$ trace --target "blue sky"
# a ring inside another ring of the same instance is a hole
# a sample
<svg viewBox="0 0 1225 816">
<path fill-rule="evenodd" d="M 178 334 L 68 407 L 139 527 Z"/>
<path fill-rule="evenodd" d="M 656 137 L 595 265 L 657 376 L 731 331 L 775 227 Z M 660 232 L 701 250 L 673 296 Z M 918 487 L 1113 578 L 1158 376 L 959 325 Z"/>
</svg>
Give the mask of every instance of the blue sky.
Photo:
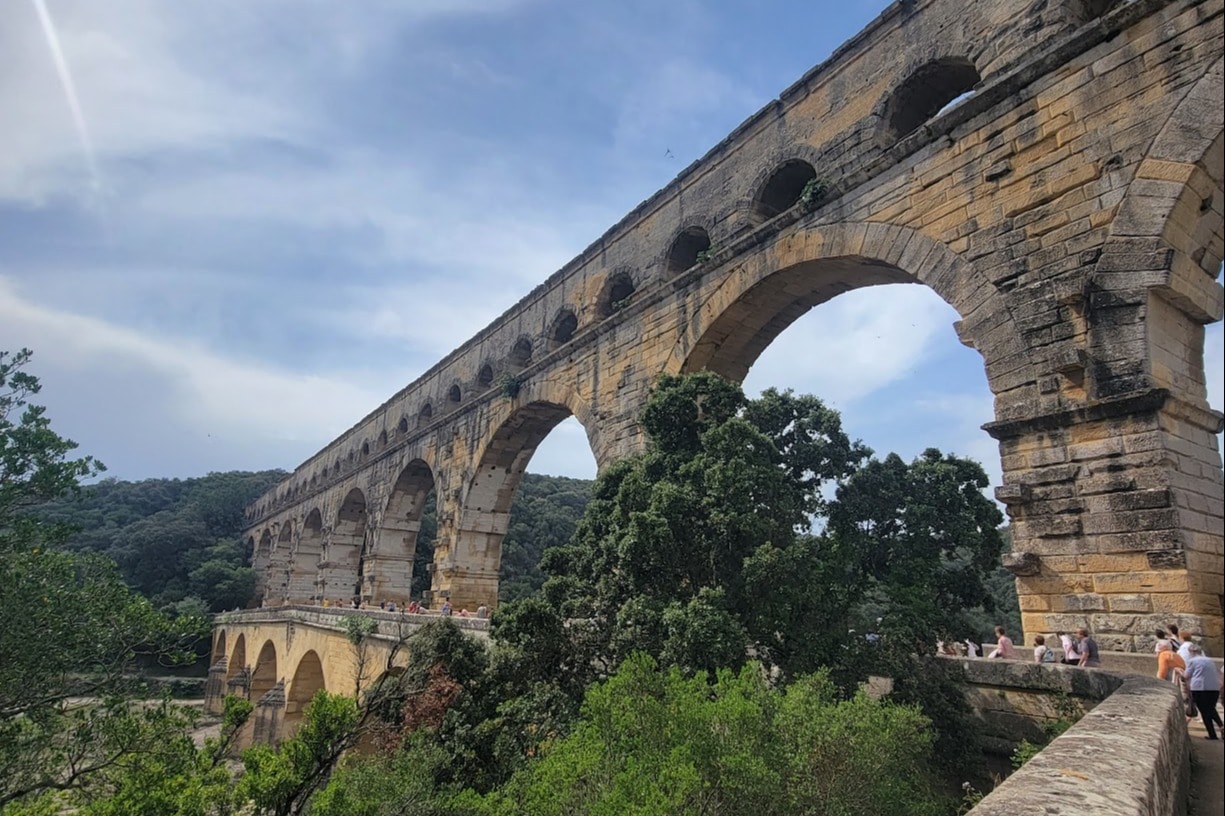
<svg viewBox="0 0 1225 816">
<path fill-rule="evenodd" d="M 561 0 L 196 0 L 46 0 L 55 40 L 75 96 L 76 115 L 36 0 L 0 0 L 0 347 L 32 347 L 52 422 L 122 478 L 199 475 L 213 470 L 293 468 L 502 312 L 883 10 L 884 0 L 718 2 L 638 0 L 574 3 Z M 895 286 L 856 291 L 811 311 L 773 344 L 749 374 L 750 392 L 772 385 L 818 394 L 842 411 L 848 430 L 877 450 L 912 456 L 931 445 L 981 459 L 998 481 L 997 447 L 978 426 L 991 419 L 991 402 L 978 354 L 957 343 L 953 310 L 922 286 Z M 530 470 L 589 477 L 595 466 L 581 430 L 571 419 L 545 440 Z M 1222 332 L 1212 326 L 1207 354 L 1212 404 L 1221 407 Z"/>
</svg>

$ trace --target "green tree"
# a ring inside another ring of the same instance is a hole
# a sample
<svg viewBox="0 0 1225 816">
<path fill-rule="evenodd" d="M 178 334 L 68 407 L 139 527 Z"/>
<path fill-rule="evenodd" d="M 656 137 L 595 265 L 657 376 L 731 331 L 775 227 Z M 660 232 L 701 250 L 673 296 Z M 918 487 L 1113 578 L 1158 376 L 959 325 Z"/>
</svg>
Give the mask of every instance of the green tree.
<svg viewBox="0 0 1225 816">
<path fill-rule="evenodd" d="M 716 813 L 726 816 L 781 816 L 799 813 L 916 816 L 939 813 L 941 804 L 929 785 L 930 723 L 914 709 L 868 699 L 839 700 L 833 684 L 823 675 L 805 676 L 783 691 L 766 684 L 760 665 L 750 663 L 737 672 L 722 670 L 713 678 L 660 669 L 648 656 L 636 655 L 625 660 L 614 677 L 589 689 L 580 719 L 570 735 L 546 747 L 543 757 L 522 767 L 504 787 L 481 800 L 486 813 L 547 815 L 633 813 L 652 816 Z"/>
<path fill-rule="evenodd" d="M 251 548 L 241 540 L 244 506 L 285 475 L 279 470 L 254 473 L 239 472 L 215 473 L 196 479 L 151 479 L 138 482 L 103 481 L 84 490 L 42 504 L 34 510 L 39 518 L 71 529 L 61 546 L 79 552 L 97 552 L 116 560 L 127 583 L 152 600 L 156 607 L 168 610 L 192 595 L 203 600 L 213 612 L 248 605 L 257 580 L 250 564 Z"/>
<path fill-rule="evenodd" d="M 181 728 L 180 716 L 171 706 L 143 707 L 130 702 L 138 690 L 125 677 L 136 654 L 151 651 L 171 659 L 184 636 L 199 635 L 204 621 L 184 616 L 173 626 L 124 585 L 113 563 L 97 555 L 69 553 L 51 549 L 63 542 L 65 527 L 33 516 L 32 507 L 78 488 L 79 480 L 97 474 L 102 466 L 89 457 L 69 458 L 76 445 L 53 432 L 41 408 L 26 401 L 40 389 L 36 377 L 22 370 L 31 357 L 26 349 L 14 356 L 0 351 L 0 588 L 0 752 L 0 807 L 14 806 L 50 795 L 86 791 L 107 783 L 108 774 L 129 758 L 154 755 L 163 749 L 166 735 Z"/>
<path fill-rule="evenodd" d="M 312 796 L 327 784 L 339 758 L 358 741 L 361 712 L 354 699 L 320 690 L 306 707 L 301 726 L 295 734 L 276 748 L 265 745 L 255 745 L 243 753 L 244 774 L 238 786 L 238 796 L 244 801 L 252 802 L 259 811 L 281 816 L 295 816 L 305 811 Z"/>
<path fill-rule="evenodd" d="M 881 462 L 843 432 L 838 415 L 814 397 L 770 390 L 751 401 L 734 385 L 710 373 L 661 378 L 641 420 L 650 443 L 644 455 L 613 465 L 600 478 L 572 543 L 546 551 L 541 567 L 549 575 L 539 599 L 508 607 L 495 618 L 495 636 L 522 653 L 522 668 L 541 672 L 537 678 L 573 672 L 562 684 L 575 693 L 636 649 L 693 672 L 741 664 L 752 654 L 786 676 L 833 666 L 840 684 L 848 687 L 864 673 L 873 655 L 849 633 L 857 610 L 872 597 L 887 610 L 898 641 L 905 621 L 908 647 L 935 640 L 936 632 L 958 625 L 963 608 L 990 602 L 980 576 L 999 560 L 998 509 L 981 494 L 987 480 L 978 464 L 930 450 L 910 465 L 891 455 Z"/>
</svg>

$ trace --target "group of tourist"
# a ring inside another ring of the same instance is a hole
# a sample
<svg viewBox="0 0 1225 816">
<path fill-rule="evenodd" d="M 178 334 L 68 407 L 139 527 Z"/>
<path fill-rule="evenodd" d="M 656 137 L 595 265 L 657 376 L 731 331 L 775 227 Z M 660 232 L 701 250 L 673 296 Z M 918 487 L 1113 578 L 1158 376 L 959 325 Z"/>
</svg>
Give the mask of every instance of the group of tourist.
<svg viewBox="0 0 1225 816">
<path fill-rule="evenodd" d="M 379 611 L 394 612 L 400 612 L 408 614 L 434 614 L 424 601 L 411 600 L 406 604 L 398 604 L 393 600 L 378 602 Z M 489 618 L 489 608 L 484 604 L 479 605 L 474 614 L 465 608 L 455 610 L 449 598 L 444 598 L 437 614 L 444 617 L 458 617 L 484 619 Z M 349 608 L 361 610 L 373 609 L 373 602 L 355 596 L 348 603 L 342 599 L 332 600 L 325 597 L 321 602 L 321 606 L 327 608 Z"/>
<path fill-rule="evenodd" d="M 1057 663 L 1087 667 L 1100 667 L 1099 647 L 1087 629 L 1081 628 L 1074 635 L 1060 631 L 1056 633 L 1060 640 L 1063 653 L 1062 658 L 1047 645 L 1045 635 L 1036 635 L 1034 639 L 1033 660 L 1039 663 Z M 1018 650 L 1003 626 L 995 627 L 996 647 L 986 656 L 991 659 L 1019 659 Z M 964 655 L 973 658 L 978 657 L 978 645 L 967 639 L 964 645 Z M 938 645 L 938 650 L 941 654 L 952 655 L 961 655 L 961 649 L 951 648 L 941 641 Z"/>
<path fill-rule="evenodd" d="M 1225 727 L 1216 709 L 1222 686 L 1222 674 L 1213 661 L 1203 653 L 1202 647 L 1193 641 L 1189 632 L 1172 624 L 1165 630 L 1156 629 L 1154 649 L 1158 662 L 1157 677 L 1179 685 L 1184 697 L 1189 722 L 1197 711 L 1207 731 L 1207 740 L 1219 740 L 1216 726 Z"/>
<path fill-rule="evenodd" d="M 1225 678 L 1212 659 L 1205 655 L 1201 646 L 1193 640 L 1190 632 L 1172 624 L 1165 630 L 1156 630 L 1154 650 L 1157 658 L 1157 677 L 1178 684 L 1184 697 L 1188 722 L 1198 712 L 1207 732 L 1207 740 L 1218 740 L 1217 726 L 1224 727 L 1217 705 Z M 1101 665 L 1098 645 L 1087 629 L 1081 628 L 1074 634 L 1057 632 L 1062 650 L 1062 659 L 1047 643 L 1044 635 L 1034 636 L 1033 661 L 1037 663 L 1054 663 L 1093 668 Z M 1018 651 L 1003 626 L 996 626 L 995 631 L 997 642 L 987 658 L 1018 660 Z M 967 639 L 963 651 L 940 642 L 937 647 L 940 654 L 978 657 L 977 645 Z"/>
</svg>

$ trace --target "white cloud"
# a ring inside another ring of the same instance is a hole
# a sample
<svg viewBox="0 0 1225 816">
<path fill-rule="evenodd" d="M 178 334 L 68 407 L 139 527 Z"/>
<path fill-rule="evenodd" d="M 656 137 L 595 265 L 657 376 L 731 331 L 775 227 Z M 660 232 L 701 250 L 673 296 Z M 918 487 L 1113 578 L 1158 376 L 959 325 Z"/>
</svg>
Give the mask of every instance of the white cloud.
<svg viewBox="0 0 1225 816">
<path fill-rule="evenodd" d="M 931 352 L 933 341 L 957 319 L 956 313 L 928 289 L 913 284 L 869 287 L 849 292 L 819 306 L 792 325 L 758 358 L 745 381 L 746 392 L 754 394 L 769 386 L 783 384 L 817 395 L 832 405 L 846 405 L 862 399 L 911 374 Z"/>
<path fill-rule="evenodd" d="M 207 438 L 225 445 L 239 460 L 264 467 L 288 464 L 252 450 L 298 451 L 302 459 L 353 424 L 394 390 L 390 382 L 371 385 L 328 374 L 303 375 L 225 358 L 203 348 L 170 337 L 145 334 L 101 320 L 43 307 L 24 297 L 12 283 L 0 277 L 0 348 L 32 347 L 36 355 L 31 371 L 54 386 L 56 413 L 72 414 L 87 425 L 65 429 L 92 452 L 113 449 L 116 441 L 152 448 L 164 443 L 179 448 L 204 445 Z M 117 438 L 88 439 L 93 420 L 104 421 Z M 120 459 L 137 455 L 137 451 L 115 451 Z"/>
<path fill-rule="evenodd" d="M 195 150 L 205 150 L 230 140 L 290 134 L 302 124 L 285 108 L 214 80 L 186 72 L 177 54 L 174 21 L 164 4 L 130 0 L 120 3 L 94 4 L 74 3 L 56 4 L 50 9 L 102 170 L 103 197 L 110 194 L 106 160 L 188 145 Z M 4 71 L 0 71 L 0 107 L 10 122 L 21 122 L 21 126 L 0 128 L 0 198 L 40 205 L 59 195 L 94 195 L 87 167 L 63 91 L 31 3 L 6 3 L 5 25 L 0 28 L 0 52 L 6 55 Z"/>
</svg>

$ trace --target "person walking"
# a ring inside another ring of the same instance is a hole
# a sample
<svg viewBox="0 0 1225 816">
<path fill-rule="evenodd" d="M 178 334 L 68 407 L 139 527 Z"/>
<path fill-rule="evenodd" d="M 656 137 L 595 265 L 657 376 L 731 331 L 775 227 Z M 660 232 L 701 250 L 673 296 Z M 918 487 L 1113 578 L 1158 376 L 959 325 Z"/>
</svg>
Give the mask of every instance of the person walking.
<svg viewBox="0 0 1225 816">
<path fill-rule="evenodd" d="M 1072 635 L 1060 630 L 1057 634 L 1060 640 L 1063 651 L 1063 664 L 1068 665 L 1080 665 L 1080 652 Z"/>
<path fill-rule="evenodd" d="M 1184 674 L 1193 701 L 1200 714 L 1208 735 L 1207 740 L 1218 740 L 1215 725 L 1225 726 L 1215 708 L 1221 691 L 1220 677 L 1214 662 L 1204 655 L 1200 646 L 1192 642 L 1187 650 L 1191 657 L 1186 663 Z"/>
<path fill-rule="evenodd" d="M 1191 654 L 1190 647 L 1196 645 L 1192 638 L 1190 630 L 1186 629 L 1180 629 L 1178 635 L 1180 644 L 1176 647 L 1179 655 L 1185 662 L 1189 662 Z"/>
<path fill-rule="evenodd" d="M 1080 653 L 1079 666 L 1084 667 L 1099 667 L 1101 666 L 1098 646 L 1093 638 L 1089 635 L 1088 629 L 1082 628 L 1078 630 L 1078 642 L 1077 647 Z"/>
</svg>

